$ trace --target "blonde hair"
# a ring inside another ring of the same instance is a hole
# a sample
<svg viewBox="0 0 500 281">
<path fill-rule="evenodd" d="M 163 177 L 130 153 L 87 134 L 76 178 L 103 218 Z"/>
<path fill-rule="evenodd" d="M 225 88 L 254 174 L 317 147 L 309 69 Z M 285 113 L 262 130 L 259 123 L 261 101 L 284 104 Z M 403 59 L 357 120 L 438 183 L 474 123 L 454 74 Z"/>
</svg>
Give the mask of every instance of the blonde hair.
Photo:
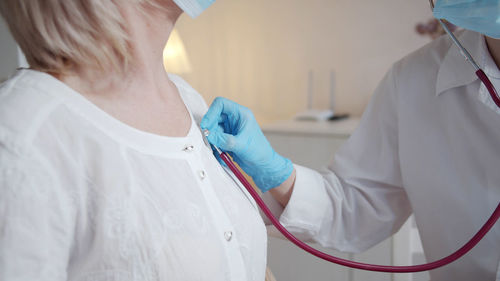
<svg viewBox="0 0 500 281">
<path fill-rule="evenodd" d="M 130 1 L 138 4 L 159 7 L 162 0 L 0 0 L 0 12 L 6 21 L 13 36 L 24 53 L 31 68 L 52 73 L 63 73 L 73 70 L 78 67 L 90 67 L 102 70 L 109 70 L 124 71 L 131 60 L 131 53 L 128 34 L 125 28 L 125 22 L 118 6 L 125 1 Z"/>
</svg>

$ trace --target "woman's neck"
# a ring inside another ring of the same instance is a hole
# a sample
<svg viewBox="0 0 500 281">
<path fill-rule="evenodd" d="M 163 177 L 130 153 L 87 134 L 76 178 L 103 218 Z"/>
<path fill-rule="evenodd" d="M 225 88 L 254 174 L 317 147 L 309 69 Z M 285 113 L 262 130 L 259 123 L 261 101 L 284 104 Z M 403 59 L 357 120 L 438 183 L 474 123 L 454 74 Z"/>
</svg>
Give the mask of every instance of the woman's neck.
<svg viewBox="0 0 500 281">
<path fill-rule="evenodd" d="M 149 8 L 144 12 L 132 4 L 125 4 L 121 7 L 121 11 L 127 24 L 127 31 L 129 36 L 132 55 L 132 61 L 125 74 L 114 71 L 102 73 L 86 69 L 78 71 L 71 75 L 66 75 L 59 78 L 103 110 L 117 119 L 137 129 L 161 135 L 176 136 L 184 136 L 189 130 L 191 122 L 188 111 L 187 111 L 176 87 L 169 79 L 164 69 L 163 62 L 163 49 L 173 28 L 176 21 L 182 12 L 172 1 L 164 1 L 171 4 L 171 7 L 159 8 Z M 122 1 L 126 3 L 135 1 Z"/>
<path fill-rule="evenodd" d="M 95 98 L 118 98 L 148 95 L 164 95 L 167 91 L 172 86 L 165 72 L 163 64 L 163 49 L 178 18 L 182 12 L 177 6 L 167 7 L 163 10 L 158 8 L 144 7 L 145 12 L 138 8 L 136 4 L 128 4 L 126 0 L 120 9 L 127 24 L 127 31 L 129 38 L 132 59 L 126 74 L 120 73 L 113 70 L 99 72 L 92 69 L 80 69 L 71 74 L 60 77 L 63 81 L 75 88 L 85 96 L 98 96 Z"/>
</svg>

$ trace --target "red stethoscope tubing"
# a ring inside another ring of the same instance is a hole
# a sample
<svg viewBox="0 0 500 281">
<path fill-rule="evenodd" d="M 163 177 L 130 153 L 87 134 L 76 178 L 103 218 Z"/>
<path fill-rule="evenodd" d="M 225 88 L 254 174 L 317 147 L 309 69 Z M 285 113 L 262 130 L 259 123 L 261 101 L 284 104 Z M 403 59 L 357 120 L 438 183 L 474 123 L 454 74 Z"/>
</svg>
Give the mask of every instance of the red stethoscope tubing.
<svg viewBox="0 0 500 281">
<path fill-rule="evenodd" d="M 496 223 L 500 216 L 500 202 L 491 216 L 487 221 L 480 229 L 466 244 L 456 251 L 448 256 L 433 262 L 424 264 L 408 266 L 397 266 L 377 265 L 361 263 L 332 256 L 311 247 L 297 238 L 286 229 L 272 213 L 258 194 L 235 165 L 226 153 L 219 153 L 221 158 L 244 186 L 259 206 L 266 216 L 270 219 L 273 224 L 286 238 L 299 247 L 317 257 L 330 262 L 344 266 L 362 270 L 395 273 L 406 273 L 426 271 L 435 269 L 451 263 L 460 258 L 476 246 Z M 487 89 L 494 103 L 500 108 L 500 99 L 495 88 L 483 70 L 479 69 L 476 72 L 477 77 L 480 79 Z"/>
<path fill-rule="evenodd" d="M 426 271 L 438 268 L 453 262 L 463 256 L 475 246 L 488 232 L 494 225 L 500 216 L 500 203 L 486 223 L 481 228 L 465 245 L 450 255 L 439 260 L 426 264 L 407 266 L 397 266 L 377 265 L 361 263 L 332 256 L 322 252 L 308 245 L 297 238 L 286 229 L 272 213 L 258 194 L 235 165 L 227 154 L 224 152 L 220 154 L 221 158 L 244 186 L 254 199 L 266 216 L 270 219 L 273 224 L 286 238 L 299 247 L 313 255 L 327 261 L 344 266 L 363 270 L 396 273 L 406 273 Z"/>
<path fill-rule="evenodd" d="M 479 69 L 475 72 L 477 76 L 480 79 L 487 89 L 490 94 L 491 97 L 495 104 L 500 108 L 500 99 L 497 92 L 495 88 L 487 76 L 482 69 Z"/>
</svg>

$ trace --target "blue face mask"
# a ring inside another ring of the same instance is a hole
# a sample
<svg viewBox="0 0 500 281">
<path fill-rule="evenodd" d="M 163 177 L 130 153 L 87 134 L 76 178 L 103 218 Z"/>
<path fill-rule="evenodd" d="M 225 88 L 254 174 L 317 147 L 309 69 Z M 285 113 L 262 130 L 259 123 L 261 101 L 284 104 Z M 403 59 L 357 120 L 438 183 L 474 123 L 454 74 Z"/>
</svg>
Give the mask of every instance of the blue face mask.
<svg viewBox="0 0 500 281">
<path fill-rule="evenodd" d="M 216 1 L 214 0 L 173 0 L 182 10 L 190 16 L 190 17 L 195 18 L 198 16 L 206 9 L 212 4 Z"/>
<path fill-rule="evenodd" d="M 462 28 L 475 31 L 490 37 L 500 39 L 500 0 L 437 0 L 433 12 L 434 16 L 439 19 L 444 19 Z"/>
</svg>

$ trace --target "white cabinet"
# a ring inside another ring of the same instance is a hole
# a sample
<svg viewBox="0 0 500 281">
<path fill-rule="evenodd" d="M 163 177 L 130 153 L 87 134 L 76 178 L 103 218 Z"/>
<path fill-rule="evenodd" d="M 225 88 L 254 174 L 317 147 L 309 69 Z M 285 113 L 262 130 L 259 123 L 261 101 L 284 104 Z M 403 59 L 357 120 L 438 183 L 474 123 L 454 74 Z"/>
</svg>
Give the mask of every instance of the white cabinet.
<svg viewBox="0 0 500 281">
<path fill-rule="evenodd" d="M 290 159 L 295 163 L 314 169 L 319 169 L 325 166 L 332 160 L 333 156 L 338 149 L 348 138 L 360 122 L 358 118 L 351 118 L 345 120 L 328 122 L 300 121 L 284 121 L 271 124 L 261 127 L 264 133 L 275 150 L 280 154 Z M 349 269 L 328 263 L 304 252 L 289 242 L 280 238 L 269 236 L 268 264 L 278 281 L 304 281 L 308 280 L 321 281 L 341 280 L 346 281 L 417 281 L 429 279 L 427 273 L 413 274 L 393 274 L 369 272 Z M 341 257 L 363 262 L 389 265 L 393 264 L 404 265 L 412 264 L 418 257 L 418 262 L 422 262 L 422 257 L 419 238 L 411 218 L 397 234 L 364 253 L 355 255 L 342 253 L 321 247 L 317 245 L 311 245 L 332 254 Z"/>
<path fill-rule="evenodd" d="M 315 169 L 318 169 L 329 163 L 334 154 L 338 149 L 347 139 L 357 126 L 359 122 L 357 118 L 343 120 L 332 122 L 296 121 L 287 121 L 279 122 L 263 126 L 262 130 L 277 152 L 289 158 L 295 163 Z"/>
</svg>

